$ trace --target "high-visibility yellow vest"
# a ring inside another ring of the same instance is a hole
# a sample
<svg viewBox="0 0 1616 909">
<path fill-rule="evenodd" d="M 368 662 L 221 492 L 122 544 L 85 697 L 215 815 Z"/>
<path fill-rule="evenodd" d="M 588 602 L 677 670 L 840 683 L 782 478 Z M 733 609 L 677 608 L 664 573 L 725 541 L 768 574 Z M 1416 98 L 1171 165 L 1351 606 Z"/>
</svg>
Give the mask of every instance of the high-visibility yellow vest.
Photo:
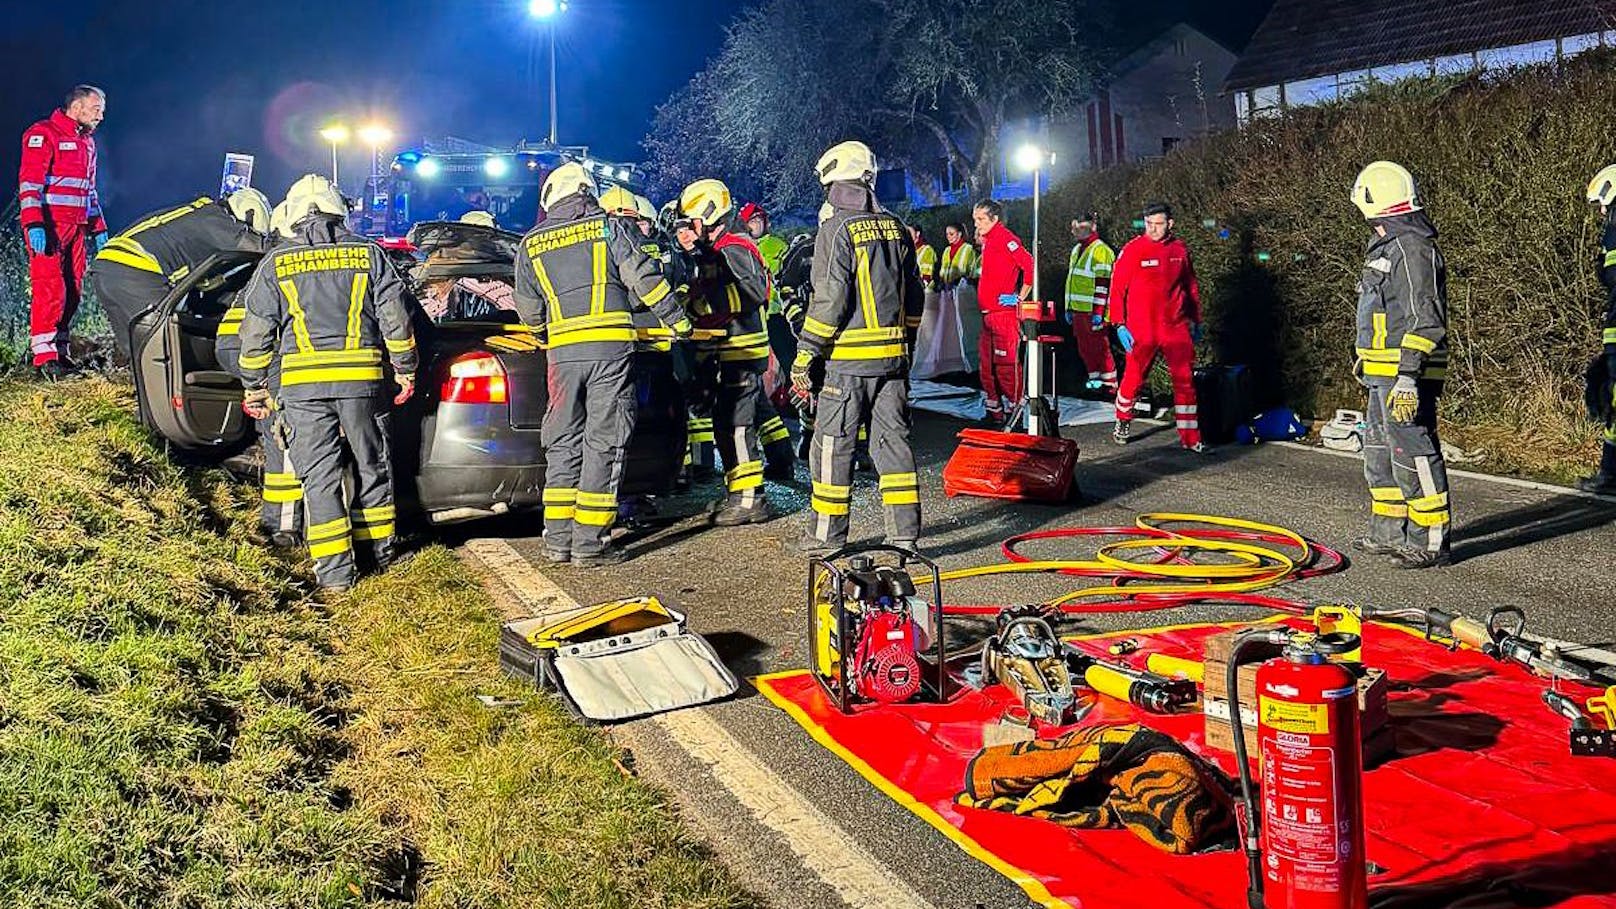
<svg viewBox="0 0 1616 909">
<path fill-rule="evenodd" d="M 934 284 L 937 273 L 938 259 L 936 249 L 928 244 L 922 243 L 917 246 L 917 262 L 920 274 L 924 285 L 929 288 Z"/>
<path fill-rule="evenodd" d="M 1116 256 L 1115 252 L 1102 240 L 1095 236 L 1091 241 L 1074 246 L 1070 255 L 1069 268 L 1066 284 L 1066 306 L 1069 311 L 1087 313 L 1098 311 L 1103 313 L 1107 302 L 1110 282 Z"/>
<path fill-rule="evenodd" d="M 979 276 L 979 257 L 974 246 L 967 242 L 960 244 L 956 251 L 953 247 L 945 248 L 942 259 L 941 281 L 943 287 L 949 288 L 968 278 L 975 278 Z"/>
</svg>

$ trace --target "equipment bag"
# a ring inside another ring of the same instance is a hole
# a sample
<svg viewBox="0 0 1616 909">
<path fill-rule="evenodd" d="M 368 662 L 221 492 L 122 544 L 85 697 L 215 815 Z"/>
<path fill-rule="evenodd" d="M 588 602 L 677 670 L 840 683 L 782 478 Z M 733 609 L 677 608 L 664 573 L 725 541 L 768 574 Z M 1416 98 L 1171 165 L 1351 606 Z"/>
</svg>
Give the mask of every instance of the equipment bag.
<svg viewBox="0 0 1616 909">
<path fill-rule="evenodd" d="M 1243 365 L 1217 365 L 1195 369 L 1194 378 L 1198 408 L 1198 421 L 1205 443 L 1212 445 L 1223 445 L 1234 441 L 1237 429 L 1251 420 L 1254 410 L 1250 371 Z"/>
<path fill-rule="evenodd" d="M 991 498 L 1030 501 L 1065 502 L 1074 498 L 1077 489 L 1073 473 L 1080 449 L 1074 440 L 978 429 L 964 429 L 957 435 L 961 442 L 943 470 L 944 493 L 950 497 L 963 494 Z"/>
<path fill-rule="evenodd" d="M 583 719 L 601 722 L 619 721 L 714 701 L 730 696 L 738 689 L 738 682 L 703 638 L 686 630 L 686 617 L 652 597 L 638 597 L 505 624 L 500 638 L 500 663 L 506 673 L 555 692 L 572 712 Z"/>
</svg>

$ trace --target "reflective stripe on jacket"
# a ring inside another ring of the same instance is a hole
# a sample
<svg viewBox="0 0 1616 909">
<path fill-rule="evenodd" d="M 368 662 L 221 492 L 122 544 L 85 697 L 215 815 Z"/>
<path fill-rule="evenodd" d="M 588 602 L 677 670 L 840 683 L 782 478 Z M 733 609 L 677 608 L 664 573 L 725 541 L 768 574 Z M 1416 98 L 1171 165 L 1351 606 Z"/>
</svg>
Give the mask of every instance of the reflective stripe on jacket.
<svg viewBox="0 0 1616 909">
<path fill-rule="evenodd" d="M 113 263 L 160 275 L 171 282 L 178 281 L 212 254 L 225 250 L 264 251 L 267 243 L 264 237 L 236 219 L 225 205 L 206 196 L 187 204 L 155 212 L 144 217 L 109 241 L 97 257 L 91 268 Z"/>
<path fill-rule="evenodd" d="M 1356 351 L 1365 375 L 1387 377 L 1402 375 L 1428 379 L 1445 379 L 1448 360 L 1445 264 L 1435 242 L 1436 231 L 1423 212 L 1379 220 L 1387 234 L 1371 238 L 1359 286 L 1356 332 Z"/>
<path fill-rule="evenodd" d="M 1085 313 L 1096 312 L 1104 313 L 1109 291 L 1116 254 L 1097 234 L 1073 247 L 1070 257 L 1065 299 L 1067 310 Z"/>
<path fill-rule="evenodd" d="M 96 188 L 96 149 L 93 137 L 59 108 L 47 118 L 36 123 L 23 133 L 18 191 L 20 224 L 25 228 L 49 223 L 65 227 L 86 225 L 91 235 L 107 230 Z"/>
</svg>

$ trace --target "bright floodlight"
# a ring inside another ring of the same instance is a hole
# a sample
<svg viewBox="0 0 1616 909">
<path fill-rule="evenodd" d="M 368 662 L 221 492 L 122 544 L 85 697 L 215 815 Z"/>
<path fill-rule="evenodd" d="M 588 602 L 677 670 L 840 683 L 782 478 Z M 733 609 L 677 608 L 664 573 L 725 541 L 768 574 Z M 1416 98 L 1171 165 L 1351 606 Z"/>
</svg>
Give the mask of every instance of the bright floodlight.
<svg viewBox="0 0 1616 909">
<path fill-rule="evenodd" d="M 394 137 L 391 130 L 385 126 L 378 124 L 369 124 L 360 128 L 357 135 L 365 144 L 376 147 L 386 144 Z"/>
<path fill-rule="evenodd" d="M 320 131 L 320 136 L 328 142 L 335 144 L 343 143 L 347 141 L 350 134 L 347 127 L 339 124 L 326 127 Z"/>
<path fill-rule="evenodd" d="M 1044 160 L 1044 152 L 1036 145 L 1028 143 L 1017 149 L 1014 155 L 1014 163 L 1020 169 L 1026 171 L 1032 171 L 1040 169 Z"/>
<path fill-rule="evenodd" d="M 508 174 L 510 167 L 509 161 L 502 157 L 490 157 L 485 160 L 483 164 L 484 173 L 491 178 L 502 178 Z"/>
<path fill-rule="evenodd" d="M 416 164 L 415 173 L 419 176 L 426 179 L 430 179 L 436 176 L 440 171 L 440 166 L 435 159 L 428 157 L 424 157 Z"/>
<path fill-rule="evenodd" d="M 529 11 L 531 16 L 542 19 L 551 17 L 565 7 L 559 0 L 532 0 L 529 4 Z"/>
</svg>

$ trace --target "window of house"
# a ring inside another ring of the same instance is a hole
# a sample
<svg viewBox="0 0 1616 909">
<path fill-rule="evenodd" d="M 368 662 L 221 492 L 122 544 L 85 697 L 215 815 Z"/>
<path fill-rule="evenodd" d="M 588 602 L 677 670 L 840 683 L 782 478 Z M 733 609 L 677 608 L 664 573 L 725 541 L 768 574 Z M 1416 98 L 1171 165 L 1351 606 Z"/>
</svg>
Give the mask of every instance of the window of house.
<svg viewBox="0 0 1616 909">
<path fill-rule="evenodd" d="M 1184 38 L 1179 38 L 1174 41 L 1174 49 L 1177 56 L 1186 56 L 1188 51 L 1187 46 L 1187 42 Z"/>
<path fill-rule="evenodd" d="M 1349 97 L 1368 86 L 1371 81 L 1371 74 L 1367 69 L 1340 74 L 1336 76 L 1338 96 L 1344 98 Z"/>
<path fill-rule="evenodd" d="M 1272 116 L 1277 114 L 1282 110 L 1283 100 L 1282 90 L 1278 85 L 1258 88 L 1250 91 L 1250 117 Z"/>
<path fill-rule="evenodd" d="M 1183 141 L 1180 137 L 1162 137 L 1161 142 L 1161 150 L 1164 155 L 1171 151 Z"/>
<path fill-rule="evenodd" d="M 1500 69 L 1556 61 L 1557 46 L 1555 41 L 1550 40 L 1501 48 L 1479 51 L 1476 56 L 1480 65 L 1487 69 Z"/>
<path fill-rule="evenodd" d="M 1288 105 L 1298 106 L 1322 103 L 1335 100 L 1337 96 L 1337 82 L 1334 74 L 1316 78 L 1287 83 L 1284 87 L 1284 96 Z"/>
<path fill-rule="evenodd" d="M 1237 122 L 1244 123 L 1250 118 L 1250 92 L 1242 91 L 1235 94 L 1235 105 Z"/>
<path fill-rule="evenodd" d="M 1438 75 L 1462 74 L 1473 70 L 1477 66 L 1474 54 L 1466 53 L 1435 58 L 1433 71 Z"/>
<path fill-rule="evenodd" d="M 1600 46 L 1601 42 L 1601 35 L 1596 33 L 1568 37 L 1560 39 L 1560 53 L 1562 57 L 1570 57 L 1592 48 Z"/>
<path fill-rule="evenodd" d="M 1375 81 L 1383 83 L 1391 83 L 1414 77 L 1424 77 L 1431 74 L 1431 65 L 1429 61 L 1418 61 L 1384 66 L 1376 66 L 1371 71 L 1371 76 Z"/>
</svg>

